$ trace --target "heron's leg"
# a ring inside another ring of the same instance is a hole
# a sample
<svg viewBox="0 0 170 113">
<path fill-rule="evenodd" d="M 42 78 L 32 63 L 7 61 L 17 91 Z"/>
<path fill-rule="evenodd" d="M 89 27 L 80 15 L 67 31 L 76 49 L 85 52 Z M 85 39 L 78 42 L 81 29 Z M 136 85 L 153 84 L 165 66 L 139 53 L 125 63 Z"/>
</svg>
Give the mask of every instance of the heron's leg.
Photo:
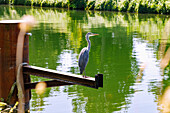
<svg viewBox="0 0 170 113">
<path fill-rule="evenodd" d="M 84 70 L 82 74 L 83 76 L 84 78 Z"/>
<path fill-rule="evenodd" d="M 83 75 L 84 78 L 84 72 L 82 73 Z"/>
<path fill-rule="evenodd" d="M 85 76 L 84 76 L 86 79 L 86 73 L 84 69 Z"/>
</svg>

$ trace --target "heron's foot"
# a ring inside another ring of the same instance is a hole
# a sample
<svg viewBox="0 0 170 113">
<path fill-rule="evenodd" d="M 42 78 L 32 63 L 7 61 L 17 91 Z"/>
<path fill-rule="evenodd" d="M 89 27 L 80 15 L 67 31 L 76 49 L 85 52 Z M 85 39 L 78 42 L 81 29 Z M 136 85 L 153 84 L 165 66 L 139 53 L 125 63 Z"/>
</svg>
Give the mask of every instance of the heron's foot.
<svg viewBox="0 0 170 113">
<path fill-rule="evenodd" d="M 87 78 L 86 73 L 84 70 L 83 77 L 83 78 Z"/>
<path fill-rule="evenodd" d="M 86 78 L 85 74 L 84 76 L 83 74 L 83 78 Z"/>
</svg>

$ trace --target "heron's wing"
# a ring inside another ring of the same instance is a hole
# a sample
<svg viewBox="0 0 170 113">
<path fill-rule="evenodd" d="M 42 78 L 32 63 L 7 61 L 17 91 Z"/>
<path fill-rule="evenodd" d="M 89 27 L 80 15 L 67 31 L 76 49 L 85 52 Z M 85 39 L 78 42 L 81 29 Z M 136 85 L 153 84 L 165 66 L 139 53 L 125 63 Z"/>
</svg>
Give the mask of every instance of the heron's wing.
<svg viewBox="0 0 170 113">
<path fill-rule="evenodd" d="M 88 48 L 83 48 L 80 53 L 79 56 L 79 63 L 78 61 L 80 69 L 80 70 L 84 71 L 85 68 L 87 64 L 89 57 L 89 53 L 87 49 Z"/>
</svg>

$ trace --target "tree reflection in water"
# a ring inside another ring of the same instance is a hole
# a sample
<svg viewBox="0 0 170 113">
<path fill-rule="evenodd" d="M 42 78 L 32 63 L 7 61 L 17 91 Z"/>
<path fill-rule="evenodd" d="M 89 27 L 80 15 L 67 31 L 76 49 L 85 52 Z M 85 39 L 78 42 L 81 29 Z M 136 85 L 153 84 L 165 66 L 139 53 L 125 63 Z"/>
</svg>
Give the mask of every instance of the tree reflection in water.
<svg viewBox="0 0 170 113">
<path fill-rule="evenodd" d="M 92 47 L 88 65 L 86 74 L 89 76 L 93 76 L 98 73 L 104 73 L 104 88 L 98 89 L 98 90 L 75 85 L 69 86 L 51 88 L 47 88 L 45 93 L 40 99 L 33 89 L 32 91 L 31 112 L 40 110 L 41 111 L 52 110 L 65 111 L 63 110 L 72 103 L 72 107 L 68 107 L 69 112 L 96 112 L 100 113 L 117 111 L 124 112 L 130 112 L 134 111 L 141 112 L 159 112 L 157 98 L 165 87 L 169 85 L 169 67 L 164 68 L 164 77 L 161 76 L 159 63 L 160 61 L 159 52 L 161 44 L 159 40 L 163 35 L 164 29 L 168 20 L 168 16 L 160 15 L 150 15 L 146 14 L 144 15 L 124 13 L 89 11 L 86 12 L 82 11 L 74 11 L 62 9 L 19 7 L 10 7 L 6 6 L 4 7 L 0 7 L 0 20 L 5 19 L 19 19 L 25 14 L 34 15 L 39 24 L 31 31 L 33 35 L 30 39 L 30 55 L 29 53 L 30 60 L 30 64 L 42 67 L 78 74 L 78 65 L 77 63 L 78 55 L 82 48 L 87 45 L 84 37 L 87 32 L 94 32 L 100 34 L 98 38 L 91 38 Z M 143 76 L 137 77 L 140 70 L 139 66 L 146 61 L 146 66 L 142 72 Z M 47 80 L 43 78 L 31 76 L 33 82 Z M 54 105 L 58 105 L 57 103 L 64 103 L 65 106 L 61 107 L 49 107 Z M 164 51 L 168 50 L 169 41 L 168 39 Z M 59 97 L 67 99 L 60 99 L 64 102 L 59 102 L 55 99 L 61 98 Z M 136 83 L 137 78 L 141 79 L 140 82 Z M 169 39 L 169 34 L 167 38 Z"/>
</svg>

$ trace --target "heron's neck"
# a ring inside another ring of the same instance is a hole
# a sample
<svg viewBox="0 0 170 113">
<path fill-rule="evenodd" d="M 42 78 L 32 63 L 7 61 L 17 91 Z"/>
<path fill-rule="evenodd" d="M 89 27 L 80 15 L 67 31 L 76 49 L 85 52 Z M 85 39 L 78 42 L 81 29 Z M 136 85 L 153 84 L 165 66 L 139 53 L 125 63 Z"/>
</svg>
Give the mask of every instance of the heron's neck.
<svg viewBox="0 0 170 113">
<path fill-rule="evenodd" d="M 88 47 L 87 45 L 88 51 L 90 51 L 91 45 L 91 43 L 89 39 L 88 42 Z"/>
<path fill-rule="evenodd" d="M 87 39 L 88 45 L 87 48 L 89 52 L 91 47 L 91 43 L 88 36 Z"/>
</svg>

